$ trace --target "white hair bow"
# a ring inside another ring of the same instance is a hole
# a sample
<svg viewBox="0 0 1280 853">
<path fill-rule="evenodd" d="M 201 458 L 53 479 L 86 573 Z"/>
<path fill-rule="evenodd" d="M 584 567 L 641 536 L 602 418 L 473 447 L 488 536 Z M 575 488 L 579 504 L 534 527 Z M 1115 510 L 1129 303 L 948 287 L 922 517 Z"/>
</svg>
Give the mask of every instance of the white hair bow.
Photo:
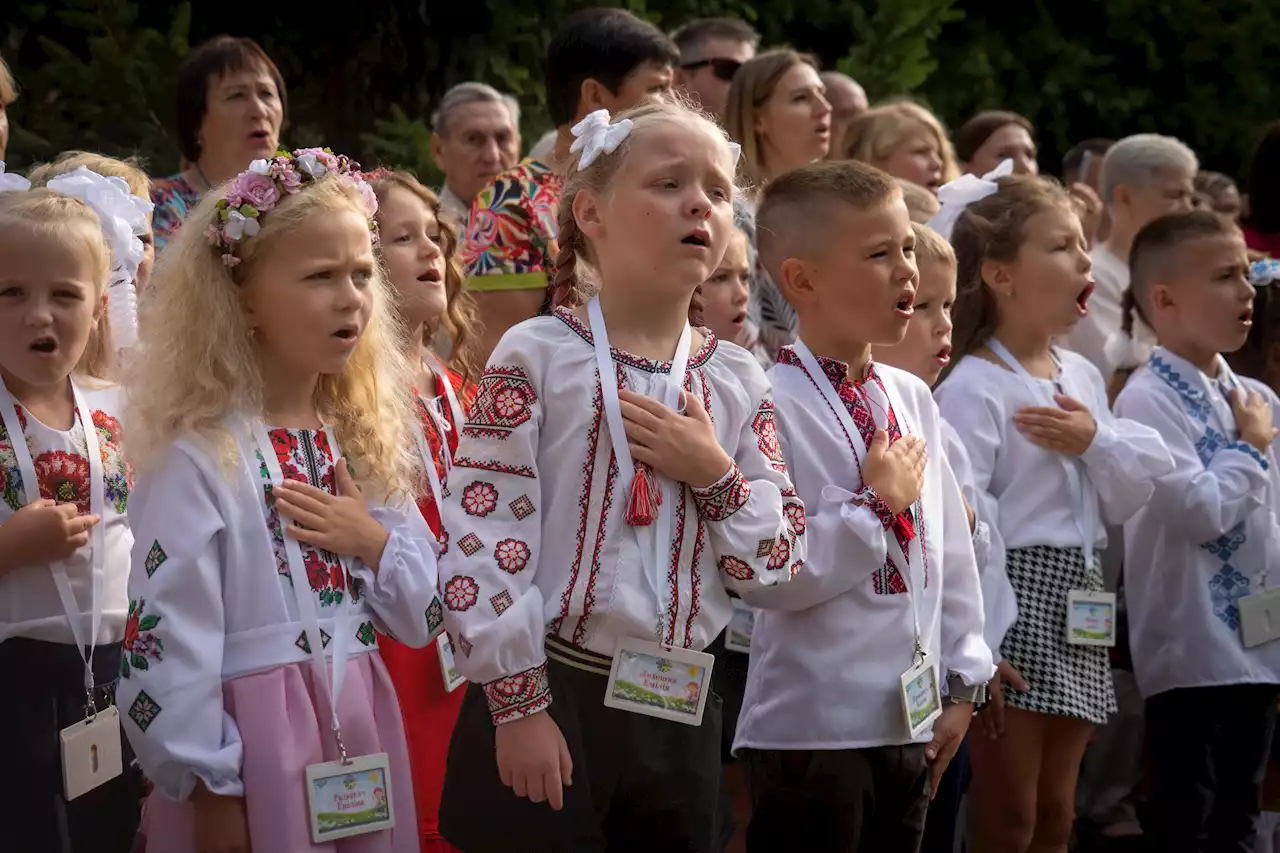
<svg viewBox="0 0 1280 853">
<path fill-rule="evenodd" d="M 571 153 L 581 152 L 578 165 L 579 170 L 589 167 L 602 153 L 612 154 L 628 136 L 634 124 L 629 118 L 611 124 L 608 110 L 601 109 L 591 113 L 570 130 L 576 138 L 570 149 Z"/>
<path fill-rule="evenodd" d="M 30 187 L 30 182 L 23 176 L 16 174 L 5 174 L 5 162 L 0 159 L 0 192 L 11 191 L 17 191 L 22 192 L 27 191 Z"/>
<path fill-rule="evenodd" d="M 955 224 L 966 207 L 998 192 L 997 179 L 1013 174 L 1013 159 L 1005 159 L 997 167 L 980 178 L 971 174 L 967 174 L 942 186 L 938 192 L 940 207 L 939 211 L 927 225 L 949 241 Z"/>
<path fill-rule="evenodd" d="M 98 216 L 105 237 L 112 254 L 113 265 L 108 290 L 108 314 L 116 340 L 116 345 L 122 348 L 130 347 L 136 340 L 137 318 L 137 304 L 134 280 L 146 250 L 140 238 L 149 228 L 147 217 L 155 206 L 149 201 L 132 195 L 126 182 L 119 177 L 104 177 L 82 166 L 71 172 L 51 179 L 46 186 L 53 191 L 79 199 L 91 207 Z"/>
</svg>

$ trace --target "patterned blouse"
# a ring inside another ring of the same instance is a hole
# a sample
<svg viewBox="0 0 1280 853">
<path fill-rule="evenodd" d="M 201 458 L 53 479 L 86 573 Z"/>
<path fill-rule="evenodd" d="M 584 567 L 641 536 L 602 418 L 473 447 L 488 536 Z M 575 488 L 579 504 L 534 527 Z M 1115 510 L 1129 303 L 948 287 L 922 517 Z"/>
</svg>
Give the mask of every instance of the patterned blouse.
<svg viewBox="0 0 1280 853">
<path fill-rule="evenodd" d="M 153 217 L 156 251 L 164 249 L 170 237 L 177 233 L 186 217 L 198 204 L 202 195 L 187 182 L 180 173 L 167 178 L 152 181 L 151 199 L 155 206 Z"/>
<path fill-rule="evenodd" d="M 507 281 L 473 282 L 471 288 L 480 290 L 513 289 L 509 284 L 518 284 L 507 277 L 537 274 L 538 287 L 544 286 L 546 277 L 553 273 L 556 252 L 556 210 L 564 185 L 564 178 L 540 160 L 526 159 L 512 169 L 500 174 L 478 194 L 471 206 L 462 257 L 471 277 L 501 276 Z"/>
</svg>

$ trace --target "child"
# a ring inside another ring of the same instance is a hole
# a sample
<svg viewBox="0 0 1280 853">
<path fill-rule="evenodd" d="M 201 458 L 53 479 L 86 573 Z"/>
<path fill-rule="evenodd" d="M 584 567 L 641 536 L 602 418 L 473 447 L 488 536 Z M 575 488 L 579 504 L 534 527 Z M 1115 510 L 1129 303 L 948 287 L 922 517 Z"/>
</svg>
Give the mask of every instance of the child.
<svg viewBox="0 0 1280 853">
<path fill-rule="evenodd" d="M 913 222 L 925 225 L 937 214 L 940 208 L 938 200 L 934 193 L 910 180 L 897 179 Z"/>
<path fill-rule="evenodd" d="M 1243 237 L 1230 221 L 1206 210 L 1157 218 L 1138 232 L 1130 254 L 1133 302 L 1140 316 L 1153 328 L 1161 344 L 1134 374 L 1116 402 L 1116 413 L 1158 430 L 1173 455 L 1176 470 L 1156 480 L 1154 496 L 1125 524 L 1125 570 L 1134 669 L 1147 709 L 1147 738 L 1152 764 L 1153 848 L 1161 851 L 1252 850 L 1280 690 L 1280 642 L 1249 640 L 1254 625 L 1247 608 L 1266 592 L 1268 571 L 1276 568 L 1276 546 L 1280 541 L 1280 463 L 1273 444 L 1280 401 L 1262 382 L 1236 377 L 1220 355 L 1243 346 L 1252 322 L 1253 291 Z"/>
<path fill-rule="evenodd" d="M 94 174 L 91 193 L 83 191 L 88 178 L 54 182 L 51 188 L 0 193 L 0 372 L 0 498 L 0 666 L 22 693 L 0 706 L 0 723 L 10 742 L 0 794 L 0 849 L 129 852 L 137 830 L 141 785 L 112 703 L 125 627 L 131 534 L 125 514 L 130 482 L 121 455 L 118 389 L 102 380 L 112 373 L 110 335 L 105 314 L 107 284 L 117 256 L 141 247 L 120 245 L 114 225 L 123 225 L 123 239 L 130 240 L 128 223 L 117 214 L 133 209 L 124 190 Z M 63 756 L 71 769 L 84 770 L 90 742 L 62 745 L 59 736 L 83 731 L 104 748 L 101 771 L 86 788 L 82 771 L 64 773 Z"/>
<path fill-rule="evenodd" d="M 512 329 L 494 352 L 464 428 L 444 510 L 451 543 L 443 563 L 444 594 L 461 672 L 471 680 L 451 745 L 441 818 L 445 837 L 469 853 L 627 847 L 716 852 L 722 848 L 720 704 L 709 689 L 710 655 L 699 654 L 729 623 L 729 588 L 741 591 L 778 585 L 799 571 L 805 557 L 802 506 L 793 494 L 777 444 L 768 381 L 750 354 L 687 326 L 693 291 L 714 273 L 733 231 L 732 193 L 736 154 L 717 125 L 682 105 L 663 103 L 637 108 L 615 122 L 600 111 L 576 127 L 579 162 L 569 178 L 560 211 L 560 254 L 550 294 L 557 310 Z M 582 305 L 579 265 L 590 262 L 600 296 Z M 701 684 L 695 704 L 684 693 L 690 679 Z"/>
<path fill-rule="evenodd" d="M 757 263 L 755 249 L 752 243 L 753 212 L 743 203 L 734 202 L 734 227 L 724 258 L 711 277 L 699 288 L 694 300 L 693 322 L 703 324 L 720 340 L 734 343 L 751 352 L 765 369 L 774 361 L 760 340 L 758 328 L 748 316 L 752 275 Z"/>
<path fill-rule="evenodd" d="M 457 238 L 434 193 L 407 174 L 383 171 L 374 173 L 371 184 L 378 199 L 379 252 L 385 264 L 401 320 L 407 328 L 405 353 L 415 374 L 414 395 L 418 421 L 413 426 L 423 437 L 415 443 L 425 475 L 417 490 L 419 509 L 435 535 L 447 544 L 438 506 L 457 445 L 463 406 L 469 403 L 475 389 L 462 376 L 470 373 L 466 359 L 472 344 L 473 303 L 463 289 L 465 283 L 457 258 Z M 380 653 L 395 686 L 405 725 L 423 853 L 450 853 L 455 850 L 439 834 L 438 815 L 449 741 L 464 693 L 441 666 L 452 658 L 448 638 L 442 635 L 434 646 L 414 649 L 384 635 L 379 636 Z M 454 360 L 462 373 L 446 369 L 427 349 L 436 330 L 446 326 L 452 335 Z"/>
<path fill-rule="evenodd" d="M 958 299 L 952 358 L 958 360 L 936 393 L 941 411 L 967 448 L 973 469 L 977 515 L 994 522 L 984 575 L 1005 575 L 1016 593 L 1016 611 L 999 601 L 987 603 L 987 619 L 1009 628 L 996 656 L 1003 657 L 983 718 L 988 737 L 970 743 L 974 770 L 975 842 L 980 850 L 1064 850 L 1071 832 L 1077 771 L 1093 724 L 1103 723 L 1116 707 L 1105 646 L 1068 643 L 1068 601 L 1078 598 L 1084 611 L 1103 595 L 1099 555 L 1106 542 L 1104 522 L 1122 523 L 1151 496 L 1153 478 L 1170 470 L 1169 454 L 1152 429 L 1111 417 L 1099 373 L 1083 357 L 1054 348 L 1053 339 L 1068 332 L 1087 312 L 1093 280 L 1079 220 L 1064 190 L 1039 178 L 1015 175 L 989 182 L 958 217 L 951 237 L 958 260 Z M 1085 624 L 1076 635 L 1084 639 L 1109 639 Z M 1002 682 L 1014 683 L 1021 692 L 1003 694 Z"/>
<path fill-rule="evenodd" d="M 747 839 L 748 851 L 809 850 L 917 851 L 932 787 L 950 760 L 994 669 L 982 636 L 982 605 L 969 530 L 959 490 L 941 452 L 928 459 L 925 445 L 941 446 L 938 414 L 926 385 L 903 371 L 871 364 L 869 342 L 897 343 L 907 331 L 915 293 L 914 233 L 901 191 L 894 179 L 874 167 L 850 160 L 794 169 L 767 187 L 758 215 L 763 263 L 800 316 L 800 342 L 783 350 L 771 375 L 777 396 L 780 444 L 810 513 L 807 533 L 811 546 L 804 571 L 772 596 L 775 608 L 757 615 L 746 697 L 735 743 L 751 769 L 754 812 Z M 903 699 L 905 672 L 933 679 L 925 700 L 938 711 L 908 722 Z M 944 680 L 953 689 L 945 712 L 938 695 Z"/>
<path fill-rule="evenodd" d="M 406 645 L 426 646 L 442 628 L 431 533 L 409 500 L 415 475 L 410 439 L 412 375 L 396 338 L 389 289 L 372 250 L 374 193 L 358 176 L 358 165 L 319 148 L 256 161 L 217 197 L 206 197 L 164 253 L 146 303 L 130 389 L 130 421 L 138 483 L 130 509 L 135 538 L 130 613 L 119 701 L 127 711 L 126 731 L 155 790 L 147 802 L 148 835 L 170 851 L 225 850 L 313 851 L 313 838 L 337 851 L 418 851 L 412 786 L 398 701 L 376 648 L 375 630 L 390 631 Z M 389 787 L 394 830 L 374 823 L 359 839 L 330 841 L 352 808 L 381 817 L 372 789 Z M 307 783 L 308 775 L 343 780 L 342 786 Z"/>
</svg>

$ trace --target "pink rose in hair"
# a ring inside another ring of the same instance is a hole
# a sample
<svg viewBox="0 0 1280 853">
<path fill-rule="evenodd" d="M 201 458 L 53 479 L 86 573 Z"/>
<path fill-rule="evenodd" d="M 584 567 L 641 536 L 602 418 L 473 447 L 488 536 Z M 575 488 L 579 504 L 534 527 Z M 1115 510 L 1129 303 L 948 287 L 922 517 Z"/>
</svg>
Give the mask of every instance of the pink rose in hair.
<svg viewBox="0 0 1280 853">
<path fill-rule="evenodd" d="M 281 171 L 280 178 L 280 182 L 286 192 L 293 194 L 299 191 L 301 184 L 301 178 L 299 174 L 292 166 L 286 165 Z"/>
<path fill-rule="evenodd" d="M 328 152 L 321 148 L 307 148 L 298 150 L 294 152 L 295 158 L 299 158 L 308 154 L 313 155 L 317 161 L 324 165 L 327 171 L 331 173 L 339 171 L 340 162 L 338 157 Z"/>
<path fill-rule="evenodd" d="M 355 182 L 356 187 L 362 195 L 368 216 L 371 218 L 377 213 L 378 207 L 377 197 L 375 193 L 367 182 L 358 178 Z"/>
<path fill-rule="evenodd" d="M 246 203 L 260 211 L 270 210 L 279 200 L 280 195 L 273 180 L 265 176 L 250 172 L 244 172 L 237 177 L 228 191 L 228 201 L 230 206 L 234 208 Z"/>
</svg>

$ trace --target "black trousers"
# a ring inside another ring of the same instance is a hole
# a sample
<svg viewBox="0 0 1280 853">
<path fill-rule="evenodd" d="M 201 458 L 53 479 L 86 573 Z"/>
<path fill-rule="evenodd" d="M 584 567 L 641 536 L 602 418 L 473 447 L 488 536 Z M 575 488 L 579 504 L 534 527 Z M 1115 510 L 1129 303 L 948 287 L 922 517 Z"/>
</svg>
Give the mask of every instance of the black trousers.
<svg viewBox="0 0 1280 853">
<path fill-rule="evenodd" d="M 59 731 L 85 718 L 84 665 L 74 646 L 16 638 L 0 642 L 0 668 L 12 692 L 0 705 L 0 734 L 6 740 L 0 775 L 0 851 L 39 851 L 43 853 L 130 853 L 140 821 L 142 778 L 122 730 L 124 774 L 69 802 L 64 799 Z M 99 709 L 114 701 L 115 686 L 119 673 L 121 645 L 99 646 L 94 653 L 95 701 Z"/>
<path fill-rule="evenodd" d="M 774 853 L 793 850 L 809 853 L 916 853 L 920 848 L 929 802 L 929 771 L 922 744 L 849 750 L 742 750 L 750 771 L 754 810 L 747 834 L 747 853 Z"/>
<path fill-rule="evenodd" d="M 1261 811 L 1261 791 L 1275 726 L 1280 685 L 1231 685 L 1170 690 L 1147 699 L 1147 740 L 1152 761 L 1153 789 L 1152 793 L 1154 849 L 1166 853 L 1252 853 L 1256 836 L 1255 823 Z"/>
<path fill-rule="evenodd" d="M 922 853 L 953 853 L 961 804 L 964 794 L 967 789 L 970 773 L 969 748 L 966 737 L 962 742 L 939 783 L 938 791 L 929 806 L 921 849 Z"/>
<path fill-rule="evenodd" d="M 713 694 L 707 698 L 702 724 L 696 727 L 603 706 L 608 677 L 548 660 L 548 675 L 553 699 L 549 711 L 565 738 L 573 762 L 572 785 L 564 790 L 564 807 L 560 812 L 517 796 L 499 780 L 494 748 L 495 731 L 481 687 L 468 685 L 450 745 L 440 816 L 441 835 L 466 853 L 692 853 L 721 853 L 726 821 L 732 820 L 723 790 L 721 755 L 721 699 Z M 609 659 L 576 649 L 576 654 L 594 658 L 605 668 Z"/>
</svg>

